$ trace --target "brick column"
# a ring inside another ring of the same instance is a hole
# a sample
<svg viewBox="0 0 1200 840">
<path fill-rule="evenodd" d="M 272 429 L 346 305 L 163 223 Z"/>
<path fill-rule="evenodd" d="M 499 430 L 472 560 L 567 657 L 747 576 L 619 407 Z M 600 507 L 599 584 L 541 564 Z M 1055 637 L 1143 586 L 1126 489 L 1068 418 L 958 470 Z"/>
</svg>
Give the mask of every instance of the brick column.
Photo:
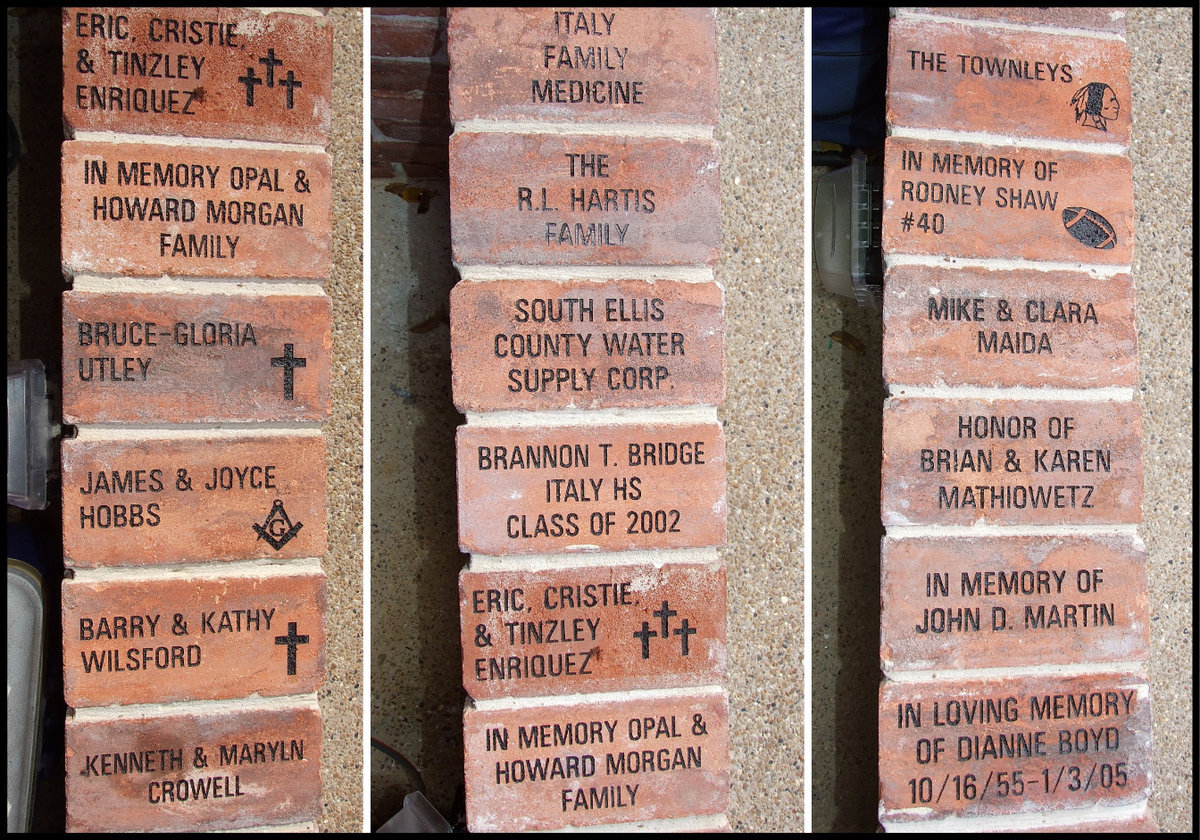
<svg viewBox="0 0 1200 840">
<path fill-rule="evenodd" d="M 890 394 L 884 409 L 881 665 L 885 676 L 879 699 L 880 818 L 885 828 L 912 829 L 915 821 L 962 830 L 1151 830 L 1151 709 L 1144 663 L 1149 653 L 1145 550 L 1141 541 L 1142 457 L 1134 314 L 1132 177 L 1129 156 L 1132 95 L 1121 11 L 1108 9 L 898 10 L 890 31 L 887 144 L 882 237 L 885 257 L 884 372 Z"/>
<path fill-rule="evenodd" d="M 66 736 L 67 828 L 74 831 L 219 830 L 273 826 L 313 829 L 321 807 L 321 717 L 315 693 L 325 677 L 326 445 L 321 425 L 330 412 L 331 305 L 321 285 L 330 274 L 332 26 L 325 15 L 226 8 L 93 8 L 63 10 L 64 121 L 69 138 L 62 148 L 62 263 L 73 288 L 63 296 L 63 420 L 76 428 L 62 445 L 64 561 L 73 575 L 63 583 L 64 687 L 69 707 Z"/>
<path fill-rule="evenodd" d="M 460 579 L 464 687 L 471 698 L 464 713 L 468 825 L 472 831 L 542 829 L 625 823 L 670 830 L 727 828 L 728 718 L 725 675 L 725 566 L 717 551 L 726 533 L 725 451 L 716 408 L 724 399 L 723 291 L 712 276 L 720 242 L 715 13 L 707 9 L 615 9 L 583 10 L 450 9 L 448 19 L 451 219 L 454 260 L 461 277 L 451 301 L 454 400 L 467 419 L 457 437 L 460 545 L 472 556 Z"/>
</svg>

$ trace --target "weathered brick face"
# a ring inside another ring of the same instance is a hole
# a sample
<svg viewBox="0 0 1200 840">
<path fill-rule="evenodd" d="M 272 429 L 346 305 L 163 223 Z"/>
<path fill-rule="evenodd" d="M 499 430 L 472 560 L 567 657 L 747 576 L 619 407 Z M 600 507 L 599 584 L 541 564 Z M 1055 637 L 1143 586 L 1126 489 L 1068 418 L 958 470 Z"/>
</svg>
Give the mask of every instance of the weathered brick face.
<svg viewBox="0 0 1200 840">
<path fill-rule="evenodd" d="M 624 8 L 599 10 L 454 8 L 449 18 L 450 58 L 456 74 L 450 115 L 455 122 L 477 119 L 667 125 L 716 125 L 718 115 L 715 12 L 710 8 Z M 503 52 L 495 49 L 496 43 L 505 45 Z"/>
<path fill-rule="evenodd" d="M 309 434 L 235 437 L 164 437 L 145 435 L 137 438 L 83 439 L 63 442 L 64 548 L 67 565 L 74 567 L 169 565 L 181 562 L 207 562 L 216 560 L 279 559 L 322 556 L 326 547 L 326 448 L 322 435 Z"/>
<path fill-rule="evenodd" d="M 1143 675 L 1094 675 L 1066 678 L 1041 676 L 986 680 L 950 679 L 932 683 L 886 682 L 881 689 L 879 723 L 880 745 L 881 815 L 885 822 L 909 822 L 933 817 L 994 815 L 1133 804 L 1146 798 L 1151 780 L 1149 688 Z"/>
<path fill-rule="evenodd" d="M 725 626 L 725 568 L 717 562 L 696 564 L 574 566 L 566 569 L 487 571 L 464 570 L 459 577 L 464 687 L 473 699 L 572 694 L 720 684 L 724 679 L 726 659 Z"/>
<path fill-rule="evenodd" d="M 934 22 L 901 18 L 893 21 L 889 33 L 888 121 L 908 129 L 938 130 L 950 126 L 959 131 L 1012 135 L 1033 141 L 1050 140 L 1129 145 L 1131 134 L 1129 52 L 1124 41 L 1042 33 L 1034 40 L 1026 31 L 979 27 L 976 22 Z"/>
<path fill-rule="evenodd" d="M 148 577 L 133 581 L 63 581 L 63 637 L 66 700 L 71 707 L 231 698 L 311 693 L 322 683 L 325 672 L 324 616 L 326 604 L 325 577 L 316 571 L 299 574 L 228 574 L 218 577 Z"/>
<path fill-rule="evenodd" d="M 1132 278 L 1126 273 L 1100 278 L 1083 272 L 1026 270 L 1006 271 L 902 265 L 889 268 L 884 283 L 884 377 L 892 385 L 1073 388 L 1132 386 L 1137 382 L 1137 342 Z"/>
<path fill-rule="evenodd" d="M 1139 539 L 1121 533 L 1087 536 L 885 537 L 882 549 L 881 661 L 887 671 L 967 669 L 986 661 L 991 667 L 1138 661 L 1148 657 L 1150 621 L 1146 595 L 1146 550 Z"/>
<path fill-rule="evenodd" d="M 64 419 L 75 424 L 123 422 L 317 421 L 328 419 L 332 336 L 331 301 L 326 295 L 78 292 L 63 294 Z"/>
<path fill-rule="evenodd" d="M 1130 402 L 1042 401 L 892 398 L 884 409 L 883 516 L 886 525 L 1050 524 L 1100 524 L 1133 523 L 1141 520 L 1142 478 L 1140 409 Z"/>
<path fill-rule="evenodd" d="M 887 140 L 882 240 L 885 253 L 927 255 L 953 254 L 961 258 L 1038 260 L 1063 263 L 1123 266 L 1131 264 L 1133 249 L 1132 168 L 1127 156 L 960 142 L 892 136 Z"/>
<path fill-rule="evenodd" d="M 629 265 L 682 266 L 711 265 L 720 252 L 720 178 L 717 149 L 714 141 L 612 136 L 456 132 L 450 142 L 453 259 L 460 265 L 610 266 Z"/>
<path fill-rule="evenodd" d="M 713 547 L 725 542 L 725 440 L 719 425 L 648 423 L 639 425 L 504 427 L 461 426 L 457 435 L 460 541 L 465 550 L 492 555 Z"/>
<path fill-rule="evenodd" d="M 452 360 L 456 406 L 463 411 L 576 408 L 590 409 L 719 404 L 724 400 L 724 302 L 722 289 L 715 283 L 633 280 L 603 281 L 496 280 L 458 283 L 451 293 Z"/>
<path fill-rule="evenodd" d="M 727 807 L 729 776 L 729 707 L 723 690 L 707 689 L 678 694 L 646 694 L 634 699 L 575 700 L 515 709 L 467 709 L 464 714 L 468 824 L 471 832 L 540 830 L 720 813 Z"/>
<path fill-rule="evenodd" d="M 315 703 L 301 699 L 293 703 L 255 703 L 241 710 L 195 706 L 162 714 L 138 713 L 107 717 L 84 715 L 68 718 L 66 728 L 67 830 L 72 832 L 225 830 L 300 823 L 317 819 L 320 814 L 321 766 L 321 715 Z"/>
<path fill-rule="evenodd" d="M 72 141 L 63 145 L 63 266 L 70 273 L 118 274 L 128 276 L 304 278 L 320 280 L 329 276 L 331 261 L 331 158 L 325 153 L 204 146 Z"/>
</svg>

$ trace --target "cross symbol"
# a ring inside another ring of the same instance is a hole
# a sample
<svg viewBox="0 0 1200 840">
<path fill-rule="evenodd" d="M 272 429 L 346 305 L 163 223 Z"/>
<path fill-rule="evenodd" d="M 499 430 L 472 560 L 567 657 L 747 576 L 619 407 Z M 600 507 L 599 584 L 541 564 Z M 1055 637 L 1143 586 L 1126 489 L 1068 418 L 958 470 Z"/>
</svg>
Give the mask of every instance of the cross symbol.
<svg viewBox="0 0 1200 840">
<path fill-rule="evenodd" d="M 669 609 L 668 601 L 663 600 L 661 610 L 652 612 L 652 616 L 661 618 L 662 626 L 661 637 L 665 639 L 669 636 L 668 627 L 668 622 L 669 618 L 677 615 L 677 611 Z"/>
<path fill-rule="evenodd" d="M 284 399 L 289 400 L 294 400 L 294 380 L 293 367 L 306 367 L 306 357 L 293 357 L 293 344 L 284 343 L 284 355 L 280 357 L 272 357 L 271 366 L 285 368 L 284 377 Z"/>
<path fill-rule="evenodd" d="M 642 659 L 649 659 L 649 642 L 650 638 L 658 637 L 658 633 L 649 629 L 649 623 L 644 621 L 642 624 L 642 630 L 631 634 L 636 638 L 640 638 L 642 647 Z"/>
<path fill-rule="evenodd" d="M 301 644 L 309 644 L 309 635 L 297 635 L 297 622 L 288 622 L 288 634 L 284 636 L 275 636 L 275 645 L 287 645 L 288 649 L 287 658 L 287 672 L 290 677 L 296 674 L 296 662 L 297 646 Z"/>
<path fill-rule="evenodd" d="M 280 81 L 280 85 L 287 88 L 287 109 L 293 109 L 294 101 L 294 88 L 302 87 L 302 82 L 295 79 L 293 71 L 289 70 L 285 79 Z"/>
<path fill-rule="evenodd" d="M 247 106 L 254 106 L 254 86 L 263 84 L 263 80 L 256 77 L 253 67 L 248 67 L 246 75 L 238 78 L 239 83 L 245 84 L 246 88 L 246 102 Z"/>
<path fill-rule="evenodd" d="M 274 88 L 274 68 L 277 66 L 282 66 L 283 62 L 275 58 L 274 50 L 271 48 L 267 50 L 267 57 L 258 59 L 258 63 L 264 64 L 266 68 L 266 83 L 268 88 Z"/>
<path fill-rule="evenodd" d="M 674 630 L 674 634 L 681 636 L 682 650 L 682 656 L 689 656 L 689 636 L 698 633 L 697 629 L 689 626 L 689 620 L 685 618 L 682 621 L 680 629 Z"/>
</svg>

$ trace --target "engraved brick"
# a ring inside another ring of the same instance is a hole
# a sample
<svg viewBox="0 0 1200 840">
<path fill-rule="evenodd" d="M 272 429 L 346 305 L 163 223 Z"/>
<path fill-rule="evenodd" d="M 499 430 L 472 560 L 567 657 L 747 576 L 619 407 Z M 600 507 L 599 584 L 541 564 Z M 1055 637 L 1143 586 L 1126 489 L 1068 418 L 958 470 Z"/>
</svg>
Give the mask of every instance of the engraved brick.
<svg viewBox="0 0 1200 840">
<path fill-rule="evenodd" d="M 1132 169 L 1128 157 L 1011 146 L 996 146 L 891 136 L 887 141 L 883 195 L 882 246 L 885 253 L 976 258 L 1037 260 L 1080 264 L 1129 265 L 1133 257 L 1133 226 Z"/>
<path fill-rule="evenodd" d="M 1055 664 L 1125 662 L 1146 659 L 1149 653 L 1149 615 L 1147 603 L 1145 546 L 1136 536 L 1112 534 L 1087 536 L 885 537 L 882 546 L 881 662 L 885 670 L 934 670 Z"/>
<path fill-rule="evenodd" d="M 960 267 L 952 269 L 911 265 L 889 267 L 884 284 L 884 329 L 883 360 L 884 380 L 894 385 L 1085 388 L 1137 385 L 1138 370 L 1133 281 L 1128 273 L 1100 278 L 1082 272 L 992 271 Z"/>
<path fill-rule="evenodd" d="M 1142 487 L 1141 413 L 1136 403 L 1060 401 L 891 398 L 885 403 L 883 428 L 882 515 L 884 525 L 1053 524 L 1137 523 L 1141 520 Z"/>
<path fill-rule="evenodd" d="M 1061 8 L 1039 7 L 1013 7 L 1007 8 L 985 7 L 913 7 L 899 12 L 913 12 L 961 18 L 982 23 L 987 22 L 1008 23 L 1043 28 L 1048 27 L 1089 30 L 1125 35 L 1125 9 L 1106 7 L 1079 7 Z"/>
<path fill-rule="evenodd" d="M 63 144 L 62 199 L 63 265 L 65 273 L 95 273 L 143 276 L 305 278 L 328 278 L 331 267 L 331 160 L 325 153 L 183 145 L 74 141 Z"/>
<path fill-rule="evenodd" d="M 239 8 L 119 8 L 63 9 L 63 113 L 68 132 L 113 131 L 140 134 L 239 139 L 328 145 L 332 110 L 332 24 L 325 16 Z"/>
<path fill-rule="evenodd" d="M 909 129 L 945 129 L 995 133 L 1024 138 L 1128 145 L 1130 141 L 1132 92 L 1129 82 L 1129 51 L 1124 42 L 1112 39 L 1041 33 L 1034 37 L 1027 31 L 980 26 L 965 22 L 942 22 L 897 17 L 889 28 L 888 122 Z"/>
<path fill-rule="evenodd" d="M 78 713 L 66 720 L 66 774 L 67 830 L 74 832 L 151 831 L 207 831 L 291 824 L 320 817 L 321 716 L 315 700 L 291 703 L 253 703 L 235 707 L 225 704 L 159 714 Z"/>
<path fill-rule="evenodd" d="M 325 576 L 317 570 L 295 573 L 273 569 L 266 573 L 229 572 L 103 580 L 64 580 L 63 585 L 63 634 L 64 690 L 67 704 L 74 707 L 235 698 L 251 695 L 270 696 L 315 692 L 325 678 Z"/>
<path fill-rule="evenodd" d="M 145 431 L 62 441 L 63 529 L 65 564 L 76 567 L 166 565 L 187 561 L 320 557 L 326 549 L 326 452 L 324 438 L 317 432 L 218 437 L 202 432 L 181 432 L 171 437 L 157 437 Z"/>
<path fill-rule="evenodd" d="M 449 10 L 450 57 L 453 70 L 452 117 L 455 122 L 474 119 L 652 123 L 658 125 L 717 125 L 718 111 L 715 10 L 703 8 L 615 8 L 581 11 L 476 7 Z"/>
<path fill-rule="evenodd" d="M 724 680 L 726 657 L 725 626 L 725 565 L 714 563 L 686 563 L 557 567 L 552 569 L 463 571 L 459 578 L 464 687 L 473 699 L 586 693 L 720 684 Z"/>
<path fill-rule="evenodd" d="M 458 283 L 451 293 L 452 360 L 455 404 L 462 412 L 518 409 L 646 407 L 667 405 L 720 404 L 724 398 L 724 329 L 723 292 L 716 283 L 636 280 L 585 281 L 505 280 Z"/>
<path fill-rule="evenodd" d="M 460 265 L 694 265 L 715 263 L 720 251 L 720 179 L 717 144 L 713 141 L 579 135 L 456 134 L 450 140 L 453 260 Z"/>
<path fill-rule="evenodd" d="M 1095 805 L 1131 805 L 1148 798 L 1151 786 L 1151 705 L 1144 675 L 1090 675 L 1070 677 L 1042 675 L 984 680 L 957 679 L 932 682 L 887 682 L 880 688 L 880 820 L 886 825 L 949 816 L 963 817 L 1086 808 Z"/>
<path fill-rule="evenodd" d="M 583 551 L 712 547 L 722 545 L 726 535 L 725 442 L 719 423 L 646 423 L 634 425 L 460 427 L 457 432 L 459 533 L 463 551 L 497 555 Z"/>
<path fill-rule="evenodd" d="M 723 690 L 710 688 L 616 699 L 591 700 L 581 696 L 572 702 L 524 703 L 519 707 L 467 708 L 464 713 L 464 730 L 468 829 L 473 832 L 534 830 L 716 814 L 727 808 L 729 777 L 728 701 Z"/>
<path fill-rule="evenodd" d="M 329 417 L 331 329 L 331 302 L 326 295 L 188 294 L 74 291 L 63 294 L 63 417 L 68 423 L 127 422 L 197 422 L 269 420 L 318 421 Z"/>
</svg>

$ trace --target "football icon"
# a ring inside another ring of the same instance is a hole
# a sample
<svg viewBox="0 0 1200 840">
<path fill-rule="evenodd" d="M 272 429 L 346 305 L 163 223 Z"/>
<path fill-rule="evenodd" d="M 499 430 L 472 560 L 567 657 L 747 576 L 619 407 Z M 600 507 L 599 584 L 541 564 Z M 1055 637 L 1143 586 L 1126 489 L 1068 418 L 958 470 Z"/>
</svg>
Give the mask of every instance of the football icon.
<svg viewBox="0 0 1200 840">
<path fill-rule="evenodd" d="M 1087 246 L 1098 249 L 1112 249 L 1116 243 L 1115 231 L 1111 223 L 1100 214 L 1092 210 L 1079 207 L 1068 207 L 1061 213 L 1064 226 L 1076 240 Z"/>
</svg>

